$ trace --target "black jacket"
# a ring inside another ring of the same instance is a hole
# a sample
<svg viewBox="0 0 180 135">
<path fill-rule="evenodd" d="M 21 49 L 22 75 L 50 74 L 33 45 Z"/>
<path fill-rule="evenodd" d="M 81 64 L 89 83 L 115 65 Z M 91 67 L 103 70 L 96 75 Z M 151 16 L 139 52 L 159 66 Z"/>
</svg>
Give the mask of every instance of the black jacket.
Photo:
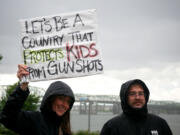
<svg viewBox="0 0 180 135">
<path fill-rule="evenodd" d="M 138 79 L 134 79 L 136 80 L 131 80 L 127 82 L 122 85 L 120 94 L 121 104 L 123 112 L 122 114 L 113 118 L 107 122 L 106 122 L 101 131 L 100 135 L 172 135 L 171 129 L 169 127 L 166 121 L 158 116 L 151 114 L 148 113 L 147 104 L 149 97 L 149 91 L 147 87 L 144 82 Z M 143 87 L 145 94 L 146 103 L 143 108 L 137 110 L 130 107 L 127 103 L 127 92 L 132 84 L 135 84 L 133 83 L 137 83 L 139 84 Z"/>
<path fill-rule="evenodd" d="M 70 87 L 66 84 L 62 82 L 58 81 L 53 83 L 52 83 L 47 90 L 45 94 L 41 103 L 40 110 L 35 112 L 29 111 L 25 111 L 21 110 L 22 107 L 29 94 L 29 90 L 25 91 L 21 90 L 22 89 L 18 86 L 14 92 L 10 95 L 6 104 L 0 116 L 0 122 L 6 127 L 20 134 L 21 135 L 58 135 L 61 122 L 61 117 L 59 117 L 53 112 L 47 110 L 46 108 L 48 103 L 48 99 L 52 96 L 59 95 L 65 95 L 71 97 L 72 100 L 70 108 L 68 111 L 70 111 L 75 100 L 74 95 Z"/>
</svg>

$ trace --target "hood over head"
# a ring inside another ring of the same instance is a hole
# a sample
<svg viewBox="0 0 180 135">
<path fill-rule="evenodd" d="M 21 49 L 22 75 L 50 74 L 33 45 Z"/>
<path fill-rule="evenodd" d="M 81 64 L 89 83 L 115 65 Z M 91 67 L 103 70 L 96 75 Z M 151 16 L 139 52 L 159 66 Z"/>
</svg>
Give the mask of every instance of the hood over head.
<svg viewBox="0 0 180 135">
<path fill-rule="evenodd" d="M 40 109 L 42 112 L 46 112 L 50 111 L 48 109 L 48 105 L 50 101 L 51 97 L 62 95 L 70 97 L 71 99 L 70 107 L 68 111 L 70 111 L 75 101 L 75 97 L 73 92 L 71 88 L 65 83 L 61 81 L 57 81 L 52 83 L 51 84 L 47 90 L 43 98 L 41 104 Z"/>
<path fill-rule="evenodd" d="M 130 80 L 122 84 L 121 88 L 120 93 L 121 106 L 124 113 L 132 116 L 137 116 L 135 117 L 139 116 L 142 117 L 140 116 L 146 115 L 148 110 L 147 109 L 147 103 L 149 99 L 149 94 L 150 96 L 149 90 L 145 83 L 142 80 L 138 79 L 133 79 L 135 80 Z M 129 88 L 134 84 L 138 84 L 142 86 L 144 90 L 145 95 L 145 99 L 146 101 L 144 107 L 139 109 L 135 109 L 129 106 L 128 103 L 128 92 Z"/>
</svg>

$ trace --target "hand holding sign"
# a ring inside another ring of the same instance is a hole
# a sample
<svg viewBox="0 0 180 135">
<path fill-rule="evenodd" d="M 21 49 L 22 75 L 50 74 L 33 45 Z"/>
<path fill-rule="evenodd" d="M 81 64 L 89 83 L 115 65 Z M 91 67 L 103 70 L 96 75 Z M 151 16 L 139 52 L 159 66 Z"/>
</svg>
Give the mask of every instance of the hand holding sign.
<svg viewBox="0 0 180 135">
<path fill-rule="evenodd" d="M 23 79 L 27 77 L 25 76 L 29 75 L 29 72 L 27 70 L 27 66 L 23 64 L 19 64 L 18 66 L 17 77 L 19 78 L 21 85 L 21 87 L 20 85 L 21 89 L 26 90 L 28 86 L 28 83 L 26 79 Z"/>
</svg>

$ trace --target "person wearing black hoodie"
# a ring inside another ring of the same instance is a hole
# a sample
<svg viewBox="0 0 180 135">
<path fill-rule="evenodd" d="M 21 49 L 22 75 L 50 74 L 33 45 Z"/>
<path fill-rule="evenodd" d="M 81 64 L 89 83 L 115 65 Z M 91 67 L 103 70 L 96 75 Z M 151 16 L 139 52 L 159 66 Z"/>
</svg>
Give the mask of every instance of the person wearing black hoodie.
<svg viewBox="0 0 180 135">
<path fill-rule="evenodd" d="M 138 79 L 134 79 L 126 82 L 122 84 L 120 93 L 121 105 L 123 112 L 119 115 L 106 122 L 103 127 L 101 131 L 100 135 L 172 135 L 172 132 L 166 121 L 162 118 L 153 114 L 148 113 L 147 104 L 149 97 L 150 93 L 148 88 L 144 82 L 142 80 Z"/>
<path fill-rule="evenodd" d="M 72 90 L 68 85 L 63 82 L 59 81 L 56 81 L 51 84 L 45 93 L 42 100 L 40 107 L 40 111 L 24 111 L 21 109 L 30 92 L 29 91 L 28 87 L 28 83 L 25 83 L 19 84 L 15 90 L 9 97 L 7 102 L 0 115 L 0 122 L 6 127 L 12 130 L 21 135 L 72 135 L 70 125 L 70 111 L 75 101 L 75 98 Z M 20 80 L 24 75 L 28 75 L 29 74 L 26 69 L 27 69 L 27 66 L 23 65 L 19 65 L 18 67 L 18 71 L 17 75 Z"/>
</svg>

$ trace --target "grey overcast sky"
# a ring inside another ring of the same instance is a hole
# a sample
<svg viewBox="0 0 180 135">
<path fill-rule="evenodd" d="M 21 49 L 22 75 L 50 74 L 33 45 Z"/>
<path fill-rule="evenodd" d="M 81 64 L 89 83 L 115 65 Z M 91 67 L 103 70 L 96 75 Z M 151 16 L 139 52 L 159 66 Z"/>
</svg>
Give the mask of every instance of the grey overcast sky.
<svg viewBox="0 0 180 135">
<path fill-rule="evenodd" d="M 109 94 L 118 95 L 121 84 L 128 79 L 139 78 L 146 82 L 151 91 L 151 98 L 157 100 L 169 100 L 180 101 L 180 80 L 179 82 L 180 74 L 180 0 L 110 0 L 112 1 L 104 0 L 28 0 L 0 0 L 0 54 L 3 54 L 3 59 L 0 63 L 0 85 L 12 83 L 16 81 L 17 64 L 22 63 L 20 48 L 20 36 L 21 32 L 20 25 L 18 21 L 20 19 L 51 15 L 91 9 L 97 9 L 98 21 L 98 42 L 101 46 L 103 63 L 104 65 L 104 74 L 87 77 L 68 79 L 64 80 L 74 88 L 76 93 L 99 94 Z M 48 87 L 49 81 L 41 82 L 32 83 L 33 85 L 41 87 Z"/>
</svg>

